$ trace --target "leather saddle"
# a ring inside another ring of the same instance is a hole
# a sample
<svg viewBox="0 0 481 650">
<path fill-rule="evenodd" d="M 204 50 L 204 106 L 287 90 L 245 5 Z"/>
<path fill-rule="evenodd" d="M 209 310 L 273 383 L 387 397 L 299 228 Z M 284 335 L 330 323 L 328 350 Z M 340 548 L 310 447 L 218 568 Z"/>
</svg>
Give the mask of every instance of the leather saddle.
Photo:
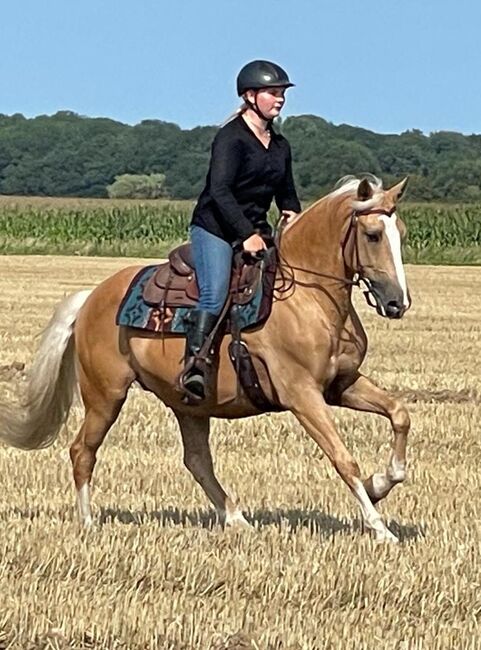
<svg viewBox="0 0 481 650">
<path fill-rule="evenodd" d="M 191 244 L 184 244 L 169 252 L 168 262 L 161 264 L 146 284 L 143 291 L 143 299 L 149 305 L 159 307 L 161 311 L 165 307 L 173 308 L 183 306 L 193 307 L 197 304 L 199 297 L 199 292 L 195 272 Z M 253 297 L 259 284 L 262 280 L 263 261 L 238 252 L 234 257 L 230 284 L 231 304 L 242 305 L 247 304 Z"/>
</svg>

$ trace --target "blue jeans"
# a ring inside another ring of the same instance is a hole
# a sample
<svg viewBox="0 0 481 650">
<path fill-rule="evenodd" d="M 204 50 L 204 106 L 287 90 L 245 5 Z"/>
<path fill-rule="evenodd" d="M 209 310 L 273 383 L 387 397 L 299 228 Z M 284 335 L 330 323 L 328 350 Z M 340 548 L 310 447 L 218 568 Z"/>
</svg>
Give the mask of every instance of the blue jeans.
<svg viewBox="0 0 481 650">
<path fill-rule="evenodd" d="M 192 225 L 190 229 L 192 248 L 199 291 L 199 301 L 198 308 L 209 312 L 214 315 L 220 314 L 228 294 L 230 282 L 233 250 L 229 243 L 198 226 Z"/>
</svg>

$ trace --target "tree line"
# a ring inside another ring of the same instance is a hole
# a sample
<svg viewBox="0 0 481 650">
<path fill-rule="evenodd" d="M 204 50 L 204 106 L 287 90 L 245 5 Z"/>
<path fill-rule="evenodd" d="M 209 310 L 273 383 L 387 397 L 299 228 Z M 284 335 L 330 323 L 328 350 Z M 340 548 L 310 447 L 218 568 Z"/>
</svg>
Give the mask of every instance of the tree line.
<svg viewBox="0 0 481 650">
<path fill-rule="evenodd" d="M 161 180 L 161 194 L 174 199 L 195 199 L 202 189 L 208 166 L 211 143 L 218 126 L 200 126 L 189 130 L 181 129 L 178 125 L 158 120 L 145 120 L 133 126 L 109 119 L 84 117 L 70 111 L 61 111 L 51 116 L 43 115 L 29 119 L 20 114 L 0 116 L 0 194 L 14 195 L 104 197 L 116 178 L 125 174 L 153 176 Z M 410 176 L 409 198 L 414 201 L 481 201 L 481 135 L 464 135 L 454 132 L 436 132 L 426 135 L 416 129 L 393 135 L 386 135 L 347 125 L 335 125 L 318 116 L 302 115 L 279 120 L 276 126 L 289 140 L 292 148 L 294 173 L 300 198 L 306 201 L 314 199 L 329 191 L 339 178 L 347 174 L 373 173 L 383 178 L 386 185 L 406 175 Z"/>
</svg>

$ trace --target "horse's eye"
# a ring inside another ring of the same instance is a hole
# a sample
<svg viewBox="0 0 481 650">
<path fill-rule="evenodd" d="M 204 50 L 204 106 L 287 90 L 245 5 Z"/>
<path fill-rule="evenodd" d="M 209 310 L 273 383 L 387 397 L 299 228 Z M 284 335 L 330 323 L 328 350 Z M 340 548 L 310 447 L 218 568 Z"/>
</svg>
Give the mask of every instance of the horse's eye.
<svg viewBox="0 0 481 650">
<path fill-rule="evenodd" d="M 370 232 L 366 233 L 366 234 L 368 242 L 379 242 L 380 240 L 380 234 L 378 233 L 368 233 Z"/>
</svg>

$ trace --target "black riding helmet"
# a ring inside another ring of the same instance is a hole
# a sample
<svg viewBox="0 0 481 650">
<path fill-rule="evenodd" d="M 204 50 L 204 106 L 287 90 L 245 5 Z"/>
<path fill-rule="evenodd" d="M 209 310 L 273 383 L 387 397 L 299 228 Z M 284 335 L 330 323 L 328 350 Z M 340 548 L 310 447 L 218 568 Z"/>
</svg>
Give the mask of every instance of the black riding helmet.
<svg viewBox="0 0 481 650">
<path fill-rule="evenodd" d="M 255 60 L 247 64 L 242 68 L 237 77 L 237 92 L 240 97 L 249 89 L 256 90 L 263 88 L 274 87 L 281 87 L 286 88 L 294 86 L 290 81 L 288 76 L 284 69 L 272 62 L 261 60 Z"/>
</svg>

